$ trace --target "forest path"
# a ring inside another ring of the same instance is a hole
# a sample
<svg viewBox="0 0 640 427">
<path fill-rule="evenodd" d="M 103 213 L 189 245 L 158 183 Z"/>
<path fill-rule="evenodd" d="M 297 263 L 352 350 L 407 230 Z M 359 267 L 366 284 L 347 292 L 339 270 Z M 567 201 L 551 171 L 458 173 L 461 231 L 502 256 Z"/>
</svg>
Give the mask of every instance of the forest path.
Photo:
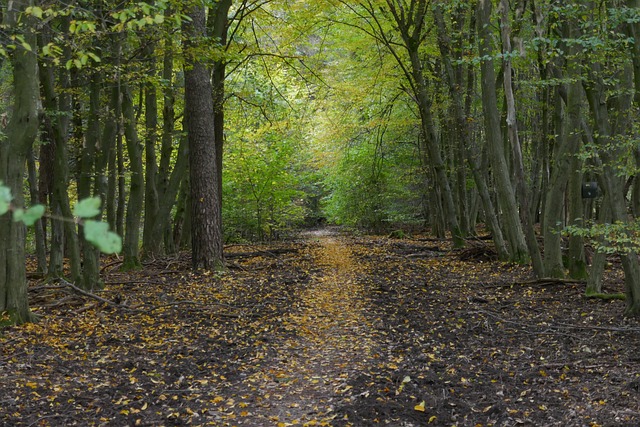
<svg viewBox="0 0 640 427">
<path fill-rule="evenodd" d="M 264 393 L 266 410 L 260 418 L 267 417 L 265 425 L 331 425 L 338 400 L 342 405 L 351 393 L 343 394 L 352 387 L 346 383 L 377 358 L 376 349 L 379 345 L 373 337 L 365 315 L 366 305 L 366 281 L 368 266 L 354 257 L 348 243 L 338 235 L 324 231 L 308 233 L 306 237 L 314 243 L 307 248 L 306 256 L 312 266 L 311 277 L 306 287 L 296 287 L 296 299 L 302 303 L 281 320 L 295 334 L 277 345 L 277 354 L 268 370 L 275 381 L 271 392 Z M 260 425 L 257 420 L 247 421 L 255 425 Z"/>
</svg>

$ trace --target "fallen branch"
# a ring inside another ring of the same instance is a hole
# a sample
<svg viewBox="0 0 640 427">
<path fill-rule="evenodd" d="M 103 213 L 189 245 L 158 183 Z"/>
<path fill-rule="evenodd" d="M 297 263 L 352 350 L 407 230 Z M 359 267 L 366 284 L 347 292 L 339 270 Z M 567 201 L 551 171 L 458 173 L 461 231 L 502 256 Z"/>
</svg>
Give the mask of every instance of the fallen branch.
<svg viewBox="0 0 640 427">
<path fill-rule="evenodd" d="M 590 325 L 585 326 L 581 325 L 563 324 L 556 324 L 534 325 L 524 323 L 506 319 L 493 312 L 485 310 L 474 310 L 470 313 L 477 313 L 487 315 L 496 319 L 504 323 L 513 324 L 525 328 L 525 329 L 533 327 L 544 328 L 545 330 L 552 329 L 559 329 L 592 330 L 590 331 L 596 330 L 612 332 L 633 332 L 635 333 L 640 332 L 640 328 L 628 328 L 610 327 Z M 539 333 L 546 333 L 546 331 L 542 332 L 536 332 Z"/>
<path fill-rule="evenodd" d="M 72 283 L 62 278 L 56 279 L 66 286 L 72 289 L 76 292 L 80 294 L 106 304 L 113 307 L 126 310 L 130 310 L 131 309 L 125 306 L 106 299 L 92 293 L 84 290 L 76 286 Z"/>
<path fill-rule="evenodd" d="M 530 280 L 528 281 L 514 282 L 514 284 L 519 285 L 535 285 L 546 286 L 564 284 L 586 284 L 585 280 L 568 279 L 556 278 L 541 278 L 539 279 Z"/>
<path fill-rule="evenodd" d="M 585 293 L 585 298 L 590 299 L 599 299 L 607 301 L 610 300 L 626 300 L 626 295 L 623 293 L 605 294 L 607 293 Z"/>
</svg>

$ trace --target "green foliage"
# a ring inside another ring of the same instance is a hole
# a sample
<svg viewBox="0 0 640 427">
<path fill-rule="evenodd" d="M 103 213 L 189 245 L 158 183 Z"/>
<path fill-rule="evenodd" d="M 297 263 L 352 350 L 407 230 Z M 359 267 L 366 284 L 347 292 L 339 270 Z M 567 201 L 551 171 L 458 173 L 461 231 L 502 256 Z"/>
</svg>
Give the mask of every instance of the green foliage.
<svg viewBox="0 0 640 427">
<path fill-rule="evenodd" d="M 0 181 L 0 215 L 3 215 L 10 210 L 11 202 L 13 198 L 11 192 L 10 188 L 7 187 L 2 184 L 2 181 Z"/>
<path fill-rule="evenodd" d="M 226 162 L 223 181 L 224 185 L 225 202 L 223 206 L 223 216 L 227 238 L 274 238 L 280 233 L 300 225 L 304 220 L 306 211 L 304 205 L 305 194 L 300 190 L 301 183 L 297 143 L 286 136 L 287 123 L 283 123 L 279 126 L 266 126 L 253 132 L 235 133 L 227 147 Z"/>
<path fill-rule="evenodd" d="M 373 143 L 363 143 L 358 146 L 348 149 L 335 168 L 327 171 L 327 184 L 330 194 L 324 201 L 324 209 L 330 222 L 372 230 L 382 230 L 392 224 L 411 223 L 420 213 L 420 204 L 415 195 L 415 176 L 411 171 L 412 161 L 409 154 L 412 151 L 403 146 L 389 147 L 383 156 Z"/>
<path fill-rule="evenodd" d="M 17 222 L 21 221 L 27 226 L 33 226 L 37 220 L 43 216 L 45 212 L 45 207 L 42 205 L 35 205 L 26 210 L 18 208 L 13 211 L 13 220 Z"/>
<path fill-rule="evenodd" d="M 85 239 L 96 247 L 102 252 L 108 254 L 116 253 L 122 251 L 122 238 L 115 233 L 109 231 L 109 227 L 106 223 L 87 219 L 95 216 L 100 213 L 100 209 L 101 201 L 99 197 L 94 197 L 79 201 L 74 208 L 74 215 L 79 218 L 77 221 L 83 225 Z M 22 222 L 27 226 L 33 226 L 37 220 L 45 215 L 45 207 L 42 205 L 35 205 L 27 209 L 19 208 L 11 206 L 12 197 L 10 188 L 4 186 L 0 181 L 0 216 L 11 211 L 13 220 L 17 222 Z M 60 218 L 67 221 L 74 221 L 73 219 L 65 218 Z"/>
<path fill-rule="evenodd" d="M 111 254 L 120 252 L 122 249 L 122 240 L 116 233 L 109 231 L 109 227 L 107 223 L 91 220 L 87 220 L 83 222 L 83 226 L 85 239 L 91 243 L 101 251 L 106 254 Z"/>
<path fill-rule="evenodd" d="M 99 197 L 91 197 L 77 202 L 74 208 L 74 215 L 81 218 L 90 218 L 96 216 L 100 213 L 100 209 L 101 201 Z"/>
<path fill-rule="evenodd" d="M 587 224 L 584 226 L 569 226 L 564 229 L 564 234 L 579 236 L 592 239 L 591 243 L 597 252 L 609 254 L 623 254 L 640 251 L 640 220 L 635 220 L 625 223 L 621 222 L 600 224 Z"/>
</svg>

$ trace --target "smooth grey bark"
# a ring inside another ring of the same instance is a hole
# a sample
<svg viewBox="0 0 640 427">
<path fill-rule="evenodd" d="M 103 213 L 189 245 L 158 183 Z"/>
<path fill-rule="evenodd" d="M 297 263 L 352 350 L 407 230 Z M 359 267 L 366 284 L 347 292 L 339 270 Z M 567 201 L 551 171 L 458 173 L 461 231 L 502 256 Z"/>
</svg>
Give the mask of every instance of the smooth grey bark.
<svg viewBox="0 0 640 427">
<path fill-rule="evenodd" d="M 603 169 L 602 179 L 611 211 L 612 222 L 628 223 L 628 219 L 626 202 L 623 192 L 624 187 L 616 172 L 615 164 L 624 154 L 620 147 L 618 147 L 613 139 L 612 124 L 606 100 L 606 87 L 602 79 L 602 66 L 598 63 L 593 63 L 588 66 L 588 80 L 583 83 L 591 111 L 596 132 L 594 139 L 598 146 L 607 148 L 599 151 Z M 640 265 L 638 261 L 638 254 L 634 249 L 627 252 L 621 253 L 620 257 L 625 275 L 626 299 L 625 315 L 640 315 Z"/>
<path fill-rule="evenodd" d="M 36 221 L 33 227 L 34 229 L 36 249 L 37 272 L 45 274 L 47 273 L 48 269 L 47 261 L 45 235 L 43 225 L 45 221 L 41 218 Z M 28 178 L 30 198 L 30 202 L 31 206 L 36 205 L 41 203 L 39 199 L 38 189 L 37 170 L 34 153 L 33 154 L 33 147 L 28 156 L 27 162 L 28 170 Z"/>
<path fill-rule="evenodd" d="M 634 101 L 636 107 L 640 107 L 640 22 L 629 22 L 627 25 L 627 31 L 634 41 L 631 45 L 631 56 L 633 69 Z M 640 218 L 640 173 L 636 173 L 633 182 L 631 200 L 631 209 L 634 217 Z M 627 0 L 627 7 L 637 13 L 640 9 L 640 0 Z M 640 144 L 633 151 L 636 167 L 640 167 Z"/>
<path fill-rule="evenodd" d="M 583 100 L 583 91 L 580 77 L 581 71 L 581 65 L 577 57 L 580 51 L 577 45 L 571 43 L 563 48 L 567 53 L 565 61 L 565 77 L 570 81 L 567 85 L 566 106 L 564 115 L 559 112 L 561 130 L 557 138 L 553 155 L 548 189 L 546 193 L 543 216 L 544 220 L 543 234 L 545 247 L 545 267 L 548 277 L 565 277 L 565 267 L 563 261 L 561 247 L 561 231 L 565 225 L 564 217 L 565 211 L 565 197 L 571 175 L 575 174 L 570 166 L 575 165 L 574 156 L 578 151 L 582 137 L 581 130 L 581 107 Z M 574 22 L 566 22 L 563 29 L 566 39 L 573 39 L 579 37 L 577 26 Z M 572 222 L 577 218 L 571 218 Z"/>
<path fill-rule="evenodd" d="M 174 149 L 175 127 L 175 96 L 173 84 L 173 70 L 174 66 L 173 53 L 173 41 L 171 37 L 166 37 L 164 41 L 164 52 L 162 78 L 165 83 L 162 91 L 163 99 L 161 148 L 159 165 L 157 179 L 157 186 L 159 198 L 166 201 L 165 194 L 169 185 L 170 175 L 170 166 Z M 167 221 L 162 232 L 164 245 L 166 253 L 175 253 L 176 247 L 172 234 L 172 229 L 170 221 Z M 171 203 L 175 202 L 172 198 Z"/>
<path fill-rule="evenodd" d="M 145 120 L 145 137 L 144 148 L 145 162 L 144 169 L 145 173 L 144 210 L 145 213 L 143 221 L 143 244 L 142 251 L 145 256 L 162 254 L 162 245 L 151 245 L 153 238 L 152 234 L 155 228 L 154 225 L 158 218 L 159 204 L 159 192 L 157 184 L 158 166 L 156 156 L 156 145 L 158 138 L 158 108 L 157 89 L 155 84 L 152 80 L 156 77 L 157 73 L 156 60 L 154 54 L 155 43 L 149 41 L 145 49 L 145 55 L 149 65 L 148 74 L 150 81 L 144 86 Z"/>
<path fill-rule="evenodd" d="M 123 254 L 124 258 L 122 268 L 126 270 L 142 267 L 139 257 L 140 226 L 144 199 L 144 176 L 142 154 L 142 148 L 138 140 L 137 125 L 132 96 L 128 86 L 122 85 L 122 110 L 124 126 L 124 131 L 129 162 L 129 169 L 130 173 L 128 201 L 126 209 L 126 223 L 123 244 Z"/>
<path fill-rule="evenodd" d="M 491 232 L 495 248 L 499 258 L 506 261 L 509 257 L 508 251 L 491 197 L 485 176 L 479 167 L 468 123 L 467 117 L 460 93 L 464 83 L 461 79 L 462 72 L 455 71 L 451 62 L 451 50 L 450 41 L 441 6 L 437 5 L 434 9 L 434 16 L 438 33 L 438 42 L 453 107 L 454 124 L 457 131 L 456 135 L 460 142 L 465 148 L 465 159 L 469 166 L 481 200 L 486 223 Z"/>
<path fill-rule="evenodd" d="M 171 217 L 171 212 L 174 206 L 180 187 L 182 181 L 187 170 L 188 162 L 188 143 L 186 138 L 183 138 L 178 149 L 178 153 L 174 167 L 170 175 L 169 181 L 162 195 L 162 198 L 159 203 L 159 207 L 149 243 L 150 247 L 160 247 L 164 239 L 164 232 Z"/>
<path fill-rule="evenodd" d="M 477 24 L 479 40 L 479 51 L 480 57 L 485 58 L 481 63 L 482 93 L 482 103 L 484 111 L 485 129 L 490 160 L 498 198 L 498 205 L 502 212 L 502 222 L 504 234 L 509 247 L 511 260 L 516 262 L 525 263 L 530 259 L 519 217 L 518 208 L 514 190 L 511 183 L 510 171 L 505 157 L 501 124 L 497 101 L 495 72 L 494 68 L 491 26 L 491 0 L 479 0 L 477 11 Z"/>
<path fill-rule="evenodd" d="M 89 86 L 89 107 L 87 121 L 87 128 L 83 140 L 84 142 L 80 162 L 80 172 L 77 183 L 78 191 L 78 199 L 81 200 L 92 197 L 93 178 L 97 172 L 95 167 L 96 151 L 99 144 L 100 136 L 100 116 L 101 76 L 96 72 L 91 76 L 91 80 Z M 97 287 L 101 287 L 99 276 L 99 253 L 96 248 L 84 239 L 83 225 L 79 225 L 79 239 L 81 243 L 82 256 L 83 260 L 82 273 L 82 282 L 76 285 L 83 289 L 90 290 Z"/>
<path fill-rule="evenodd" d="M 511 45 L 511 25 L 509 17 L 509 1 L 501 0 L 500 5 L 501 19 L 500 26 L 504 55 L 502 64 L 503 74 L 503 82 L 507 108 L 506 120 L 508 140 L 512 149 L 512 154 L 516 184 L 516 195 L 520 205 L 519 214 L 524 229 L 526 245 L 531 259 L 534 273 L 539 278 L 545 276 L 545 269 L 543 265 L 540 249 L 538 245 L 533 220 L 531 216 L 530 199 L 531 195 L 526 180 L 521 145 L 519 137 L 516 113 L 516 107 L 512 76 L 511 56 L 513 52 Z M 520 16 L 516 16 L 516 19 L 521 19 L 522 9 L 518 8 Z"/>
<path fill-rule="evenodd" d="M 570 174 L 567 191 L 568 211 L 569 216 L 568 221 L 568 225 L 580 226 L 584 226 L 584 202 L 582 198 L 582 183 L 583 179 L 582 166 L 582 161 L 574 156 L 570 165 Z M 569 272 L 569 277 L 576 280 L 584 280 L 588 278 L 588 266 L 586 261 L 585 246 L 585 242 L 583 236 L 569 235 L 569 245 L 567 253 L 567 268 Z"/>
</svg>

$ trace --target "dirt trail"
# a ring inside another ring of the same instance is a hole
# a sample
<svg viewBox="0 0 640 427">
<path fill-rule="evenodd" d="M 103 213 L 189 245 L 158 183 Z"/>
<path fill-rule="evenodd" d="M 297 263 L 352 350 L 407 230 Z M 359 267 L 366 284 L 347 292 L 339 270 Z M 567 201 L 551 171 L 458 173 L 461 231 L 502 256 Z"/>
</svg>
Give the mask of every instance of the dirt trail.
<svg viewBox="0 0 640 427">
<path fill-rule="evenodd" d="M 295 335 L 277 346 L 277 356 L 267 371 L 275 379 L 271 386 L 259 391 L 264 399 L 263 412 L 255 419 L 245 419 L 242 424 L 255 426 L 264 425 L 331 425 L 338 400 L 342 403 L 350 397 L 343 394 L 352 388 L 347 383 L 358 370 L 371 363 L 378 345 L 371 337 L 365 315 L 365 282 L 367 266 L 354 260 L 349 247 L 338 235 L 316 234 L 311 236 L 318 244 L 310 246 L 308 257 L 315 269 L 308 286 L 297 288 L 297 298 L 303 303 L 281 320 Z"/>
</svg>

